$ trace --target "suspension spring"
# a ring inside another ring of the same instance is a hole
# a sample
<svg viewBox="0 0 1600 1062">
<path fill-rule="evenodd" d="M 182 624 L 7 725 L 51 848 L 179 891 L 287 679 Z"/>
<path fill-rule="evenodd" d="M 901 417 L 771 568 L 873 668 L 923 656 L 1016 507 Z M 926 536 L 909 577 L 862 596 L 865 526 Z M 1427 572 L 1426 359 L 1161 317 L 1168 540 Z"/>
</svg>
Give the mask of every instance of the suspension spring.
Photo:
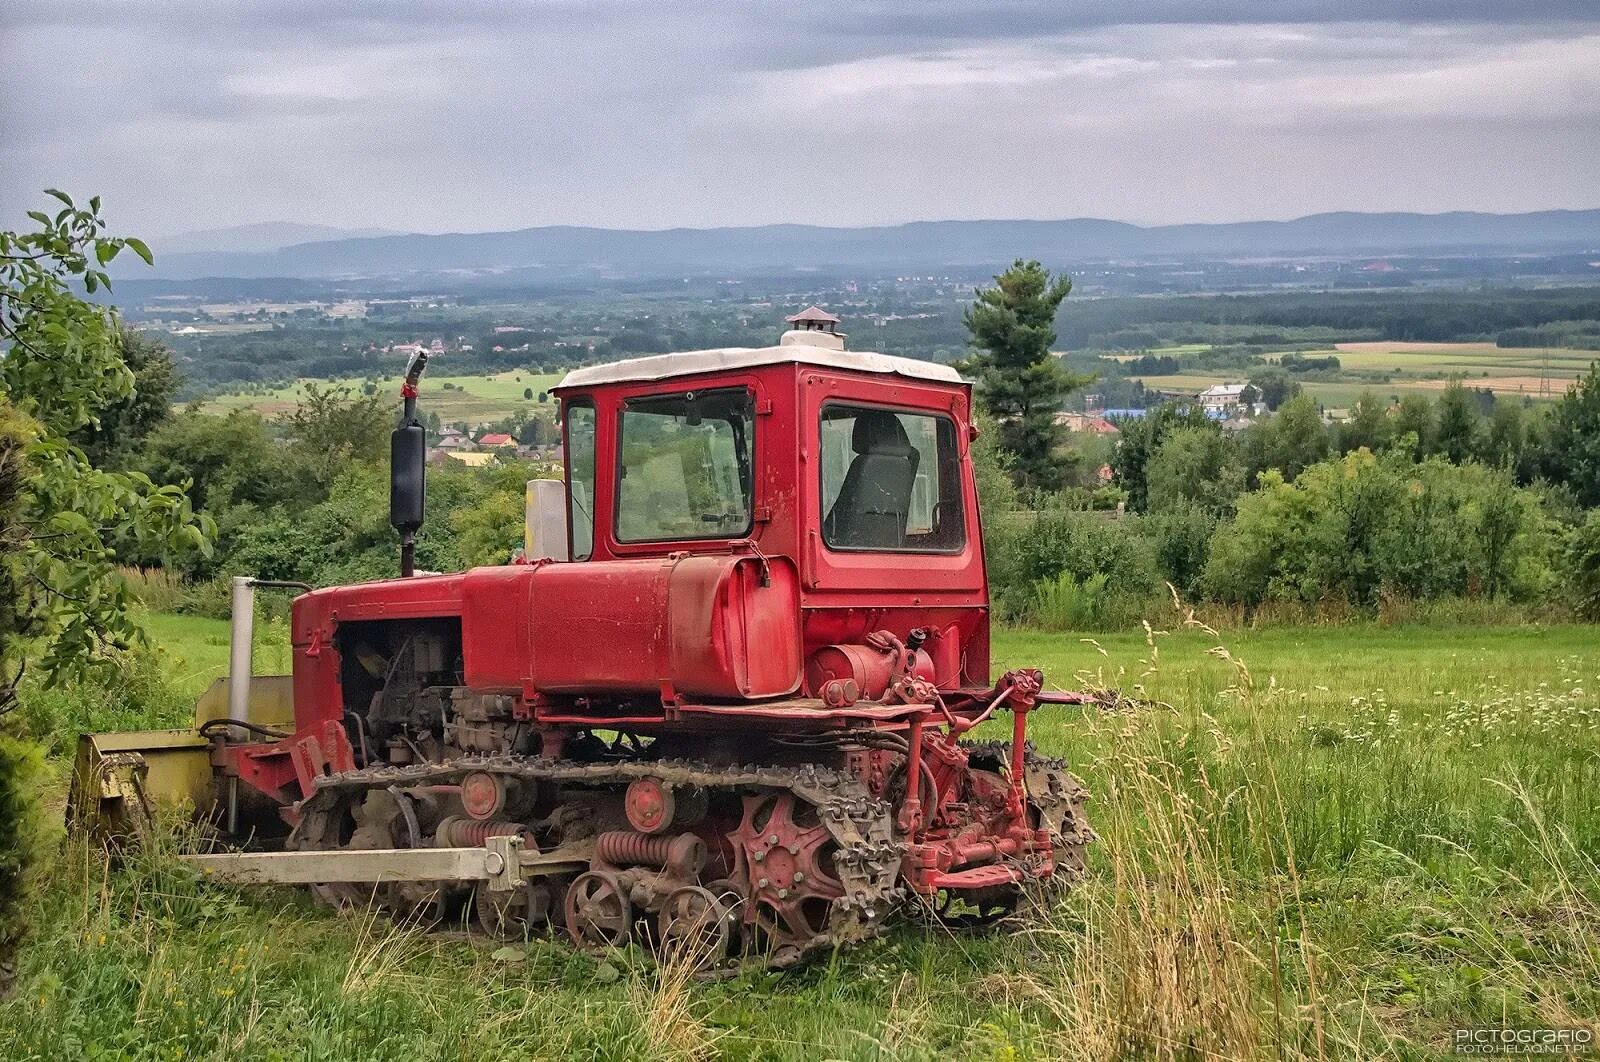
<svg viewBox="0 0 1600 1062">
<path fill-rule="evenodd" d="M 526 837 L 529 828 L 523 824 L 505 820 L 483 821 L 451 816 L 441 821 L 436 830 L 436 844 L 440 847 L 470 847 L 484 844 L 488 837 L 520 835 Z"/>
<path fill-rule="evenodd" d="M 596 862 L 616 867 L 640 865 L 670 869 L 684 876 L 697 872 L 704 864 L 707 856 L 705 841 L 693 834 L 686 833 L 671 837 L 650 835 L 631 831 L 610 831 L 600 835 L 596 842 Z"/>
</svg>

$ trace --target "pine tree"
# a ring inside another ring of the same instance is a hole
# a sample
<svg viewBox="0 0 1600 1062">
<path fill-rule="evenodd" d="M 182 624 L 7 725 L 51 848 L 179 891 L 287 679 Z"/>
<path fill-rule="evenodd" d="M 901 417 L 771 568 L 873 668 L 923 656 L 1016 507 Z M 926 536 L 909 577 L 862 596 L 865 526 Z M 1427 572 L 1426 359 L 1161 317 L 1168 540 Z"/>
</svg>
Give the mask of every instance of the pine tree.
<svg viewBox="0 0 1600 1062">
<path fill-rule="evenodd" d="M 1054 277 L 1036 261 L 1018 260 L 989 287 L 980 289 L 964 317 L 975 353 L 957 367 L 975 378 L 979 401 L 998 427 L 1000 449 L 1009 454 L 1011 475 L 1019 487 L 1052 490 L 1061 487 L 1065 463 L 1058 451 L 1062 432 L 1054 417 L 1066 395 L 1093 379 L 1066 371 L 1050 351 L 1056 340 L 1054 321 L 1059 306 L 1071 289 L 1070 277 Z"/>
</svg>

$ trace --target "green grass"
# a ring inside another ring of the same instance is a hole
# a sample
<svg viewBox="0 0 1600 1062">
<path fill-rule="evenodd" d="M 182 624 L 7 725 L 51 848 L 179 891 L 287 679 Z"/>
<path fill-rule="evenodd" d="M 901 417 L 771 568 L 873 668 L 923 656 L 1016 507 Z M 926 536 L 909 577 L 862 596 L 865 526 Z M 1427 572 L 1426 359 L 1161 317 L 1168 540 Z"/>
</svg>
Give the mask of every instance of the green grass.
<svg viewBox="0 0 1600 1062">
<path fill-rule="evenodd" d="M 422 386 L 428 410 L 437 414 L 444 423 L 471 423 L 496 421 L 530 408 L 553 409 L 553 405 L 537 403 L 537 393 L 553 388 L 565 374 L 514 370 L 496 374 L 469 376 L 427 375 Z M 240 409 L 254 409 L 266 416 L 281 414 L 294 408 L 304 398 L 306 379 L 289 386 L 256 393 L 238 392 L 221 395 L 207 401 L 203 407 L 206 411 L 220 413 Z M 399 403 L 399 380 L 384 380 L 379 383 L 379 395 Z M 308 381 L 321 385 L 348 386 L 359 393 L 364 382 L 361 378 Z M 535 397 L 530 400 L 523 397 L 524 389 L 531 389 Z M 435 369 L 447 368 L 436 364 Z"/>
<path fill-rule="evenodd" d="M 1595 1024 L 1600 1012 L 1600 638 L 1591 627 L 1350 627 L 1097 637 L 996 631 L 995 667 L 1042 665 L 1052 686 L 1111 685 L 1171 707 L 1041 709 L 1031 720 L 1038 744 L 1071 759 L 1097 797 L 1090 809 L 1100 833 L 1087 883 L 1030 922 L 978 937 L 907 925 L 868 947 L 790 975 L 747 974 L 727 983 L 683 983 L 630 953 L 599 961 L 542 940 L 506 951 L 482 940 L 413 933 L 359 917 L 331 915 L 295 892 L 207 887 L 158 854 L 115 874 L 69 846 L 31 903 L 35 938 L 20 956 L 17 990 L 0 1004 L 0 1054 L 7 1058 L 106 1057 L 429 1058 L 813 1058 L 1428 1057 L 1447 1053 L 1450 1028 L 1466 1025 Z M 191 691 L 225 658 L 225 623 L 156 616 L 173 679 Z"/>
</svg>

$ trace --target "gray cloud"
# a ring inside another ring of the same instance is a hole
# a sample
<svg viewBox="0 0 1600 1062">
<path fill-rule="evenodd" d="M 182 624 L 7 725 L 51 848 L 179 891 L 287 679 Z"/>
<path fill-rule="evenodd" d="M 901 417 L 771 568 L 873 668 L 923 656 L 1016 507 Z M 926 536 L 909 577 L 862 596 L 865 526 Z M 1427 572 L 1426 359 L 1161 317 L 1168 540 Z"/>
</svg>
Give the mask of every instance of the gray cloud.
<svg viewBox="0 0 1600 1062">
<path fill-rule="evenodd" d="M 934 2 L 628 4 L 598 0 L 530 3 L 181 2 L 11 2 L 0 11 L 0 218 L 16 219 L 46 184 L 102 193 L 115 221 L 151 234 L 269 219 L 438 230 L 568 223 L 642 227 L 796 221 L 858 223 L 941 217 L 1096 215 L 1156 222 L 1290 216 L 1322 209 L 1529 209 L 1600 204 L 1600 17 L 1591 0 L 1492 4 L 1480 0 L 1078 3 Z"/>
</svg>

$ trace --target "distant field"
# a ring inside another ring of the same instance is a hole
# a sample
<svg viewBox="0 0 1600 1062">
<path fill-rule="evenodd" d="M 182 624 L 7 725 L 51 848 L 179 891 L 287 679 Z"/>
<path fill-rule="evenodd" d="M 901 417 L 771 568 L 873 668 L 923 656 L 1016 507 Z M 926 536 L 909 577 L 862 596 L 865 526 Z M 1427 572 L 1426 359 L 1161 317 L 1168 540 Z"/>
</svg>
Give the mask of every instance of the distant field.
<svg viewBox="0 0 1600 1062">
<path fill-rule="evenodd" d="M 1600 356 L 1600 352 L 1552 348 L 1500 348 L 1488 343 L 1400 343 L 1399 342 L 1338 343 L 1336 351 L 1343 368 L 1354 370 L 1390 370 L 1411 373 L 1432 373 L 1500 376 L 1537 375 L 1546 367 L 1551 378 L 1571 379 L 1581 374 Z"/>
<path fill-rule="evenodd" d="M 1326 352 L 1338 356 L 1342 371 L 1349 374 L 1391 373 L 1387 383 L 1358 379 L 1305 382 L 1303 387 L 1327 406 L 1348 407 L 1364 390 L 1383 395 L 1438 392 L 1457 376 L 1470 386 L 1489 389 L 1500 395 L 1548 399 L 1559 398 L 1573 380 L 1587 371 L 1600 352 L 1557 348 L 1499 348 L 1490 343 L 1406 343 L 1387 341 L 1342 343 Z M 1249 375 L 1243 370 L 1223 369 L 1137 377 L 1148 387 L 1163 390 L 1201 390 L 1218 383 L 1241 382 Z M 1306 357 L 1315 357 L 1324 352 L 1308 351 Z M 1178 353 L 1167 349 L 1156 353 Z M 1133 356 L 1117 356 L 1120 361 Z"/>
<path fill-rule="evenodd" d="M 556 385 L 564 373 L 537 373 L 514 370 L 493 375 L 459 376 L 427 376 L 421 386 L 425 409 L 436 413 L 445 423 L 487 421 L 502 419 L 531 405 L 537 406 L 537 395 Z M 254 393 L 234 392 L 208 400 L 203 407 L 206 411 L 219 413 L 240 409 L 253 409 L 268 417 L 291 411 L 303 400 L 307 382 L 328 386 L 345 386 L 359 392 L 365 381 L 360 378 L 302 380 L 291 386 Z M 379 386 L 379 394 L 399 404 L 399 380 L 385 380 Z M 524 389 L 533 391 L 534 399 L 524 399 Z"/>
</svg>

